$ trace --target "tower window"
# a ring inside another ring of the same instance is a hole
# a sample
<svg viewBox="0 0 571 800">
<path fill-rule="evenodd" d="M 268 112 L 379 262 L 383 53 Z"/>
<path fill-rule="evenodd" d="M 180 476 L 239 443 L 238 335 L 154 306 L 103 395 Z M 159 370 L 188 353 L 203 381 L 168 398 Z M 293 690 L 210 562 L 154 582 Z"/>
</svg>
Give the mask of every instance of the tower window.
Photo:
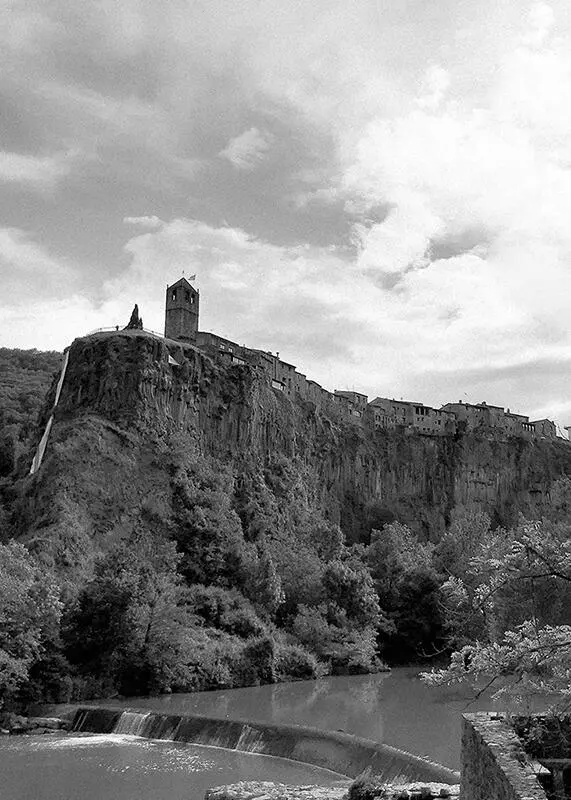
<svg viewBox="0 0 571 800">
<path fill-rule="evenodd" d="M 185 290 L 185 298 L 186 302 L 190 302 L 190 292 L 187 290 Z"/>
<path fill-rule="evenodd" d="M 170 298 L 174 301 L 176 301 L 177 295 L 177 291 L 175 288 L 172 292 L 172 297 Z"/>
</svg>

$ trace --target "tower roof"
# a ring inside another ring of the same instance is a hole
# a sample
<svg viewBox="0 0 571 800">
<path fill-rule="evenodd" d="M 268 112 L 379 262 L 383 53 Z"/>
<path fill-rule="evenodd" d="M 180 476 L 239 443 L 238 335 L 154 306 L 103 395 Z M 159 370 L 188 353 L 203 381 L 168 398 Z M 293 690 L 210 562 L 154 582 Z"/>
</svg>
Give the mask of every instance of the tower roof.
<svg viewBox="0 0 571 800">
<path fill-rule="evenodd" d="M 196 292 L 197 290 L 190 283 L 185 277 L 181 277 L 180 279 L 171 285 L 166 286 L 168 291 L 169 290 L 179 286 L 183 286 L 191 288 L 192 290 Z"/>
</svg>

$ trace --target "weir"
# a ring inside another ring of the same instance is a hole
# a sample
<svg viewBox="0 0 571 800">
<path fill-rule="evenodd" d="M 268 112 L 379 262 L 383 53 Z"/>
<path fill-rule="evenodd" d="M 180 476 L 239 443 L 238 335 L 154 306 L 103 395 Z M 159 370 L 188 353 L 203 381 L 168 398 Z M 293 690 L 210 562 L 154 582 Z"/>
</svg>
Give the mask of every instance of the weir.
<svg viewBox="0 0 571 800">
<path fill-rule="evenodd" d="M 139 736 L 143 736 L 147 719 L 151 715 L 148 713 L 134 712 L 129 711 L 122 713 L 116 724 L 113 733 L 126 734 Z M 151 737 L 155 739 L 159 737 Z"/>
<path fill-rule="evenodd" d="M 171 715 L 109 707 L 80 707 L 73 712 L 72 730 L 97 733 L 127 733 L 149 738 L 201 744 L 252 753 L 280 757 L 328 769 L 353 778 L 369 767 L 386 782 L 405 783 L 420 781 L 458 784 L 460 779 L 459 773 L 428 760 L 391 746 L 348 734 L 292 725 L 271 724 L 240 720 L 228 720 L 188 715 Z"/>
</svg>

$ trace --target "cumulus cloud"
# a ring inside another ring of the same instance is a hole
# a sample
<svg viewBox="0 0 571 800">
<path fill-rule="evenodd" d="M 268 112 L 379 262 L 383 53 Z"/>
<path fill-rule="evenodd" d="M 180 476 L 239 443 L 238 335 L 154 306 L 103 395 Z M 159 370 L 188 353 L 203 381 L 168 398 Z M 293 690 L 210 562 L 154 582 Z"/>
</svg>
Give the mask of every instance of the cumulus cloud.
<svg viewBox="0 0 571 800">
<path fill-rule="evenodd" d="M 266 157 L 271 146 L 273 138 L 269 132 L 265 131 L 260 131 L 257 127 L 252 127 L 236 137 L 231 139 L 223 150 L 219 152 L 219 156 L 228 160 L 239 170 L 249 171 L 255 169 Z"/>
<path fill-rule="evenodd" d="M 424 78 L 421 94 L 417 101 L 420 108 L 432 110 L 436 110 L 443 100 L 450 85 L 450 75 L 445 69 L 437 65 L 433 65 L 427 71 Z"/>
<path fill-rule="evenodd" d="M 559 106 L 571 90 L 570 60 L 565 52 L 533 51 L 517 46 L 504 60 L 486 108 L 472 110 L 453 105 L 427 104 L 393 120 L 374 119 L 359 140 L 357 158 L 345 171 L 345 190 L 373 207 L 383 202 L 392 207 L 385 220 L 355 229 L 360 243 L 359 266 L 370 274 L 396 273 L 400 276 L 393 293 L 397 299 L 388 301 L 396 320 L 401 312 L 418 344 L 411 363 L 434 372 L 459 370 L 466 362 L 491 369 L 525 362 L 547 354 L 556 359 L 570 352 L 566 300 L 571 288 L 571 274 L 567 266 L 571 252 L 571 231 L 566 218 L 571 202 L 571 174 L 561 163 L 561 145 L 554 153 L 549 138 L 563 128 Z M 443 260 L 435 257 L 432 243 L 465 238 L 471 239 L 467 251 Z M 513 75 L 524 64 L 525 93 Z M 547 25 L 548 15 L 545 10 L 533 20 L 542 19 Z M 405 333 L 405 353 L 412 345 Z M 545 87 L 546 72 L 552 80 Z"/>
<path fill-rule="evenodd" d="M 125 217 L 123 221 L 127 224 L 151 230 L 159 229 L 165 223 L 155 215 L 150 215 L 152 216 Z"/>
<path fill-rule="evenodd" d="M 555 15 L 552 7 L 546 3 L 542 2 L 538 2 L 529 10 L 528 20 L 529 24 L 528 29 L 522 36 L 522 43 L 525 45 L 538 47 L 543 44 L 550 33 L 555 21 Z"/>
<path fill-rule="evenodd" d="M 70 167 L 70 156 L 62 155 L 40 157 L 20 154 L 12 152 L 0 151 L 0 181 L 28 185 L 38 188 L 51 188 L 63 177 L 68 174 Z"/>
<path fill-rule="evenodd" d="M 4 296 L 17 305 L 28 303 L 33 296 L 47 294 L 53 296 L 63 289 L 68 290 L 74 279 L 72 268 L 51 255 L 42 247 L 35 242 L 24 231 L 13 228 L 0 228 L 0 273 Z"/>
</svg>

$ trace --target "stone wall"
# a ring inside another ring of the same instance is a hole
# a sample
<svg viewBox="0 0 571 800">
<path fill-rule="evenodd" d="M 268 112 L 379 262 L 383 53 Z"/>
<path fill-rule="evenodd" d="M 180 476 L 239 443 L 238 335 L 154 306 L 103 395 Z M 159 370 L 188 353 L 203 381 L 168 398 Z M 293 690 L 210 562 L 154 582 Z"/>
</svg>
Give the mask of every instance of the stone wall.
<svg viewBox="0 0 571 800">
<path fill-rule="evenodd" d="M 520 739 L 502 715 L 481 712 L 463 715 L 461 783 L 461 800 L 546 800 L 546 794 L 524 752 Z"/>
</svg>

